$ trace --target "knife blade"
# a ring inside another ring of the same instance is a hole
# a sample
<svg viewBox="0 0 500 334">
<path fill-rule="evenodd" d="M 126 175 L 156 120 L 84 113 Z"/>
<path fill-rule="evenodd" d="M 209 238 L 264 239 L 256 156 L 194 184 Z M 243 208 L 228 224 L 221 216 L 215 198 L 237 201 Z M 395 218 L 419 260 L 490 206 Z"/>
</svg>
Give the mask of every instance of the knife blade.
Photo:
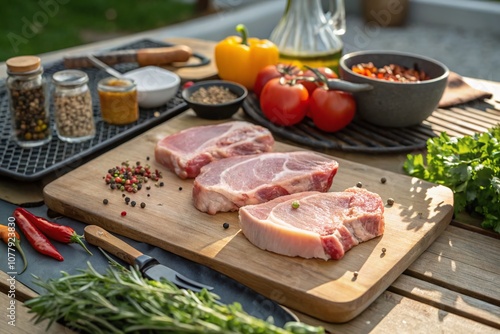
<svg viewBox="0 0 500 334">
<path fill-rule="evenodd" d="M 89 225 L 84 228 L 84 236 L 86 241 L 93 245 L 100 247 L 121 259 L 131 265 L 137 265 L 140 271 L 146 278 L 158 281 L 162 279 L 167 279 L 181 288 L 192 290 L 198 292 L 204 289 L 211 290 L 214 288 L 204 284 L 188 278 L 169 267 L 159 263 L 156 259 L 141 252 L 120 239 L 116 237 L 97 225 Z"/>
<path fill-rule="evenodd" d="M 127 50 L 119 50 L 93 54 L 98 59 L 109 65 L 113 65 L 121 63 L 137 63 L 141 66 L 149 66 L 147 65 L 157 66 L 169 64 L 176 62 L 187 62 L 193 55 L 193 51 L 189 46 L 183 45 L 175 45 L 171 46 L 152 48 L 147 48 Z M 65 68 L 85 68 L 92 67 L 95 65 L 88 59 L 87 55 L 67 55 L 63 57 Z"/>
</svg>

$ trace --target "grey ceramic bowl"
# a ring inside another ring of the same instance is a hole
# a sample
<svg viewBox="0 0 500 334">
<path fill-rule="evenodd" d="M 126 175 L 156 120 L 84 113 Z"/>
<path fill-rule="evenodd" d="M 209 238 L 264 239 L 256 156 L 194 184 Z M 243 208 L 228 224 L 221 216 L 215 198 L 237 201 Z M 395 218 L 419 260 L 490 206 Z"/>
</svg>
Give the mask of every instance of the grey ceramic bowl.
<svg viewBox="0 0 500 334">
<path fill-rule="evenodd" d="M 350 82 L 367 84 L 371 85 L 373 89 L 353 93 L 357 103 L 357 113 L 359 117 L 373 124 L 386 127 L 405 127 L 419 124 L 433 113 L 436 108 L 446 88 L 449 71 L 445 65 L 435 60 L 419 55 L 394 51 L 359 51 L 344 55 L 340 60 L 339 72 L 342 79 Z M 415 67 L 429 75 L 430 79 L 412 83 L 403 83 L 371 78 L 353 72 L 351 69 L 354 65 L 371 62 L 377 67 L 394 64 L 410 68 Z"/>
<path fill-rule="evenodd" d="M 235 82 L 220 80 L 210 80 L 206 81 L 200 81 L 182 91 L 182 96 L 187 103 L 194 111 L 198 117 L 206 119 L 216 120 L 220 120 L 229 118 L 237 112 L 241 106 L 248 93 L 247 89 L 243 86 Z M 211 104 L 195 102 L 191 97 L 193 93 L 202 88 L 208 89 L 213 86 L 223 87 L 236 95 L 236 99 L 227 102 L 215 104 Z"/>
</svg>

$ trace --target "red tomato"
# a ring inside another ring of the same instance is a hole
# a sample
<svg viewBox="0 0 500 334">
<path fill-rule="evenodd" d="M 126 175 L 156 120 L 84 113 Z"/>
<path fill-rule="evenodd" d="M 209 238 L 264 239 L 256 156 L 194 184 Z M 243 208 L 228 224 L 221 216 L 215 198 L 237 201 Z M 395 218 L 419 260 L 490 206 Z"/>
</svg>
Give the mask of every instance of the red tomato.
<svg viewBox="0 0 500 334">
<path fill-rule="evenodd" d="M 318 67 L 320 68 L 315 68 L 328 79 L 334 79 L 338 78 L 338 75 L 331 69 L 327 67 Z M 322 85 L 321 81 L 314 82 L 306 81 L 300 82 L 305 86 L 309 93 L 311 95 L 316 88 Z M 308 69 L 303 74 L 304 77 L 310 77 L 317 78 L 315 74 L 312 70 Z"/>
<path fill-rule="evenodd" d="M 194 86 L 194 82 L 192 81 L 188 81 L 184 83 L 182 87 L 183 90 L 188 88 L 192 86 L 193 84 Z"/>
<path fill-rule="evenodd" d="M 296 124 L 303 120 L 307 112 L 309 101 L 309 95 L 306 88 L 301 83 L 291 84 L 282 78 L 273 78 L 264 87 L 261 93 L 260 100 L 261 109 L 264 114 L 272 123 L 284 126 L 288 126 Z"/>
<path fill-rule="evenodd" d="M 278 78 L 284 76 L 291 77 L 299 73 L 299 69 L 297 67 L 283 64 L 279 64 L 275 65 L 269 65 L 260 70 L 257 75 L 253 90 L 256 95 L 259 97 L 266 83 L 270 80 L 274 78 Z"/>
<path fill-rule="evenodd" d="M 351 94 L 346 92 L 335 90 L 327 90 L 323 88 L 315 89 L 310 99 L 310 112 L 315 126 L 324 131 L 329 132 L 335 132 L 340 130 L 347 126 L 354 118 L 356 110 L 356 104 L 355 100 Z"/>
</svg>

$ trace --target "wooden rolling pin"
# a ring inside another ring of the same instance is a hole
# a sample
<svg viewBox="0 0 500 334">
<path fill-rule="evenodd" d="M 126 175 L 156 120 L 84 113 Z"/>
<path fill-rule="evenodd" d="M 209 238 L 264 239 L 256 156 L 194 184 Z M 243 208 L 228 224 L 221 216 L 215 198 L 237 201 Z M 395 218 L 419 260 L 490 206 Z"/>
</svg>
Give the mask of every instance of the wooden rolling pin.
<svg viewBox="0 0 500 334">
<path fill-rule="evenodd" d="M 156 66 L 170 64 L 176 62 L 187 62 L 193 54 L 192 49 L 185 45 L 177 45 L 173 46 L 152 48 L 147 48 L 132 50 L 120 50 L 97 54 L 94 54 L 94 57 L 109 65 L 113 65 L 121 63 L 137 63 L 141 66 L 145 66 L 152 65 Z M 86 55 L 69 55 L 64 57 L 64 66 L 67 68 L 84 68 L 93 67 L 94 65 L 88 58 Z"/>
</svg>

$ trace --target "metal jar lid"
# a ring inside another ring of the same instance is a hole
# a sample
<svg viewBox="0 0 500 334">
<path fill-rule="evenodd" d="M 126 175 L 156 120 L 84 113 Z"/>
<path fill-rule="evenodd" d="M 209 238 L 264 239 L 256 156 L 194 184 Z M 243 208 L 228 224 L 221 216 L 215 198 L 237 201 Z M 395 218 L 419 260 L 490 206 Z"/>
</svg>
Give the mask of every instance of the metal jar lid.
<svg viewBox="0 0 500 334">
<path fill-rule="evenodd" d="M 79 86 L 85 84 L 89 81 L 89 77 L 85 72 L 78 70 L 63 70 L 57 72 L 53 74 L 52 78 L 52 82 L 60 86 Z"/>
</svg>

